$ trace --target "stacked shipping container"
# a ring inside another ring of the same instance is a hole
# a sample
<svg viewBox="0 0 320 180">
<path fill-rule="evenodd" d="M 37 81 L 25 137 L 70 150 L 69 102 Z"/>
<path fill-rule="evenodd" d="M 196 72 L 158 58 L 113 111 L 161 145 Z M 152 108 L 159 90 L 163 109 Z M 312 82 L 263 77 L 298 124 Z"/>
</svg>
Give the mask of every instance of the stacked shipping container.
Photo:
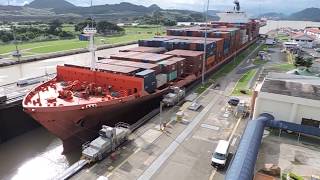
<svg viewBox="0 0 320 180">
<path fill-rule="evenodd" d="M 173 55 L 176 57 L 180 57 L 185 58 L 185 64 L 184 66 L 185 74 L 198 74 L 201 72 L 202 64 L 203 57 L 204 53 L 200 51 L 182 50 L 174 50 L 166 53 L 164 54 Z"/>
<path fill-rule="evenodd" d="M 197 27 L 178 29 L 167 29 L 167 36 L 161 36 L 146 40 L 139 40 L 139 47 L 123 50 L 119 53 L 110 56 L 111 59 L 104 58 L 100 58 L 99 65 L 97 66 L 99 71 L 107 71 L 132 75 L 144 79 L 144 87 L 145 91 L 152 93 L 158 88 L 168 85 L 168 82 L 176 81 L 180 80 L 189 75 L 200 76 L 202 69 L 203 59 L 206 55 L 206 59 L 205 66 L 209 68 L 222 63 L 225 59 L 245 45 L 250 41 L 258 36 L 260 27 L 258 22 L 253 20 L 248 23 L 236 24 L 220 22 L 212 22 L 207 29 L 199 26 Z M 207 31 L 207 36 L 206 53 L 204 56 L 204 36 Z"/>
</svg>

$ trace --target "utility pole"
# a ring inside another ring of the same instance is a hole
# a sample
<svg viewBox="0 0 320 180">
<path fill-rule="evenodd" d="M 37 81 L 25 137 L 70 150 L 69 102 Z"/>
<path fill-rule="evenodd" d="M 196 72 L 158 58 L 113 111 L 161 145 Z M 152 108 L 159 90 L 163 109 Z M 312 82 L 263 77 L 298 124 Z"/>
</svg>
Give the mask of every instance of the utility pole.
<svg viewBox="0 0 320 180">
<path fill-rule="evenodd" d="M 11 27 L 12 29 L 14 40 L 14 42 L 16 50 L 13 55 L 13 56 L 18 58 L 18 61 L 20 61 L 21 54 L 20 53 L 19 48 L 18 50 L 18 45 L 15 31 L 15 27 L 13 26 Z"/>
<path fill-rule="evenodd" d="M 160 121 L 159 128 L 161 132 L 162 130 L 162 125 L 163 127 L 162 123 L 163 125 L 162 118 L 162 111 L 163 107 L 163 103 L 161 100 L 160 105 L 160 116 L 159 114 L 160 118 L 159 116 Z"/>
<path fill-rule="evenodd" d="M 207 35 L 208 29 L 207 31 L 208 26 L 207 22 L 208 18 L 209 2 L 209 0 L 207 0 L 207 5 L 205 17 L 205 32 L 204 47 L 204 53 L 202 67 L 202 85 L 206 84 L 205 83 L 205 70 L 207 55 L 206 57 L 207 51 Z"/>
</svg>

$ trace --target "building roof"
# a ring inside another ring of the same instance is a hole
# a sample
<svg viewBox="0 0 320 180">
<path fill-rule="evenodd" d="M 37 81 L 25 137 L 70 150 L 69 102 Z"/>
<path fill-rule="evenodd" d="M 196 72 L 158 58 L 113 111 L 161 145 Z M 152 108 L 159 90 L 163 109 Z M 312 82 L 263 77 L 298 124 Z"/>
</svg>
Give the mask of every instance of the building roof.
<svg viewBox="0 0 320 180">
<path fill-rule="evenodd" d="M 320 100 L 320 79 L 319 77 L 311 76 L 304 76 L 291 74 L 279 73 L 269 73 L 263 83 L 260 91 L 270 93 L 291 96 L 305 98 L 307 99 Z"/>
<path fill-rule="evenodd" d="M 299 40 L 313 40 L 311 41 L 315 40 L 314 37 L 311 36 L 306 34 L 299 34 L 297 35 L 292 37 L 292 39 Z"/>
<path fill-rule="evenodd" d="M 317 33 L 315 34 L 320 34 L 320 29 L 318 28 L 307 28 L 306 31 L 308 32 Z"/>
</svg>

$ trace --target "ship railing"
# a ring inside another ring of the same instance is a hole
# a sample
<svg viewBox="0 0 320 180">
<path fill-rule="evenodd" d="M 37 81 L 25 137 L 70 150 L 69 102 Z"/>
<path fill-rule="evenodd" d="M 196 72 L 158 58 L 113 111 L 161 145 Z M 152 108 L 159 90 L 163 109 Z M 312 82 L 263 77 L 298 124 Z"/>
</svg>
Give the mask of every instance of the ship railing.
<svg viewBox="0 0 320 180">
<path fill-rule="evenodd" d="M 82 145 L 82 150 L 83 150 L 89 147 L 90 145 L 90 141 L 88 141 L 83 144 Z"/>
<path fill-rule="evenodd" d="M 123 128 L 130 129 L 130 124 L 122 122 L 118 122 L 115 126 L 117 128 Z"/>
</svg>

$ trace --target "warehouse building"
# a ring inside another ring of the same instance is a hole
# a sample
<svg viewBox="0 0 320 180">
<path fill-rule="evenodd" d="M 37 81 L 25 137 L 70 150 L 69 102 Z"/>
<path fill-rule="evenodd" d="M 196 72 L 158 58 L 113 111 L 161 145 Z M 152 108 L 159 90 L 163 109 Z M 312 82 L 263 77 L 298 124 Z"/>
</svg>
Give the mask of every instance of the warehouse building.
<svg viewBox="0 0 320 180">
<path fill-rule="evenodd" d="M 305 125 L 320 128 L 320 78 L 316 77 L 308 76 L 300 76 L 292 74 L 274 73 L 269 73 L 263 82 L 256 87 L 253 97 L 253 104 L 252 102 L 254 108 L 253 119 L 256 119 L 259 115 L 263 113 L 267 113 L 273 115 L 277 120 L 281 120 L 297 124 Z"/>
<path fill-rule="evenodd" d="M 296 43 L 301 47 L 304 48 L 313 48 L 316 44 L 315 39 L 314 37 L 303 33 L 304 34 L 300 34 L 295 36 L 290 39 L 294 40 L 292 41 Z"/>
</svg>

